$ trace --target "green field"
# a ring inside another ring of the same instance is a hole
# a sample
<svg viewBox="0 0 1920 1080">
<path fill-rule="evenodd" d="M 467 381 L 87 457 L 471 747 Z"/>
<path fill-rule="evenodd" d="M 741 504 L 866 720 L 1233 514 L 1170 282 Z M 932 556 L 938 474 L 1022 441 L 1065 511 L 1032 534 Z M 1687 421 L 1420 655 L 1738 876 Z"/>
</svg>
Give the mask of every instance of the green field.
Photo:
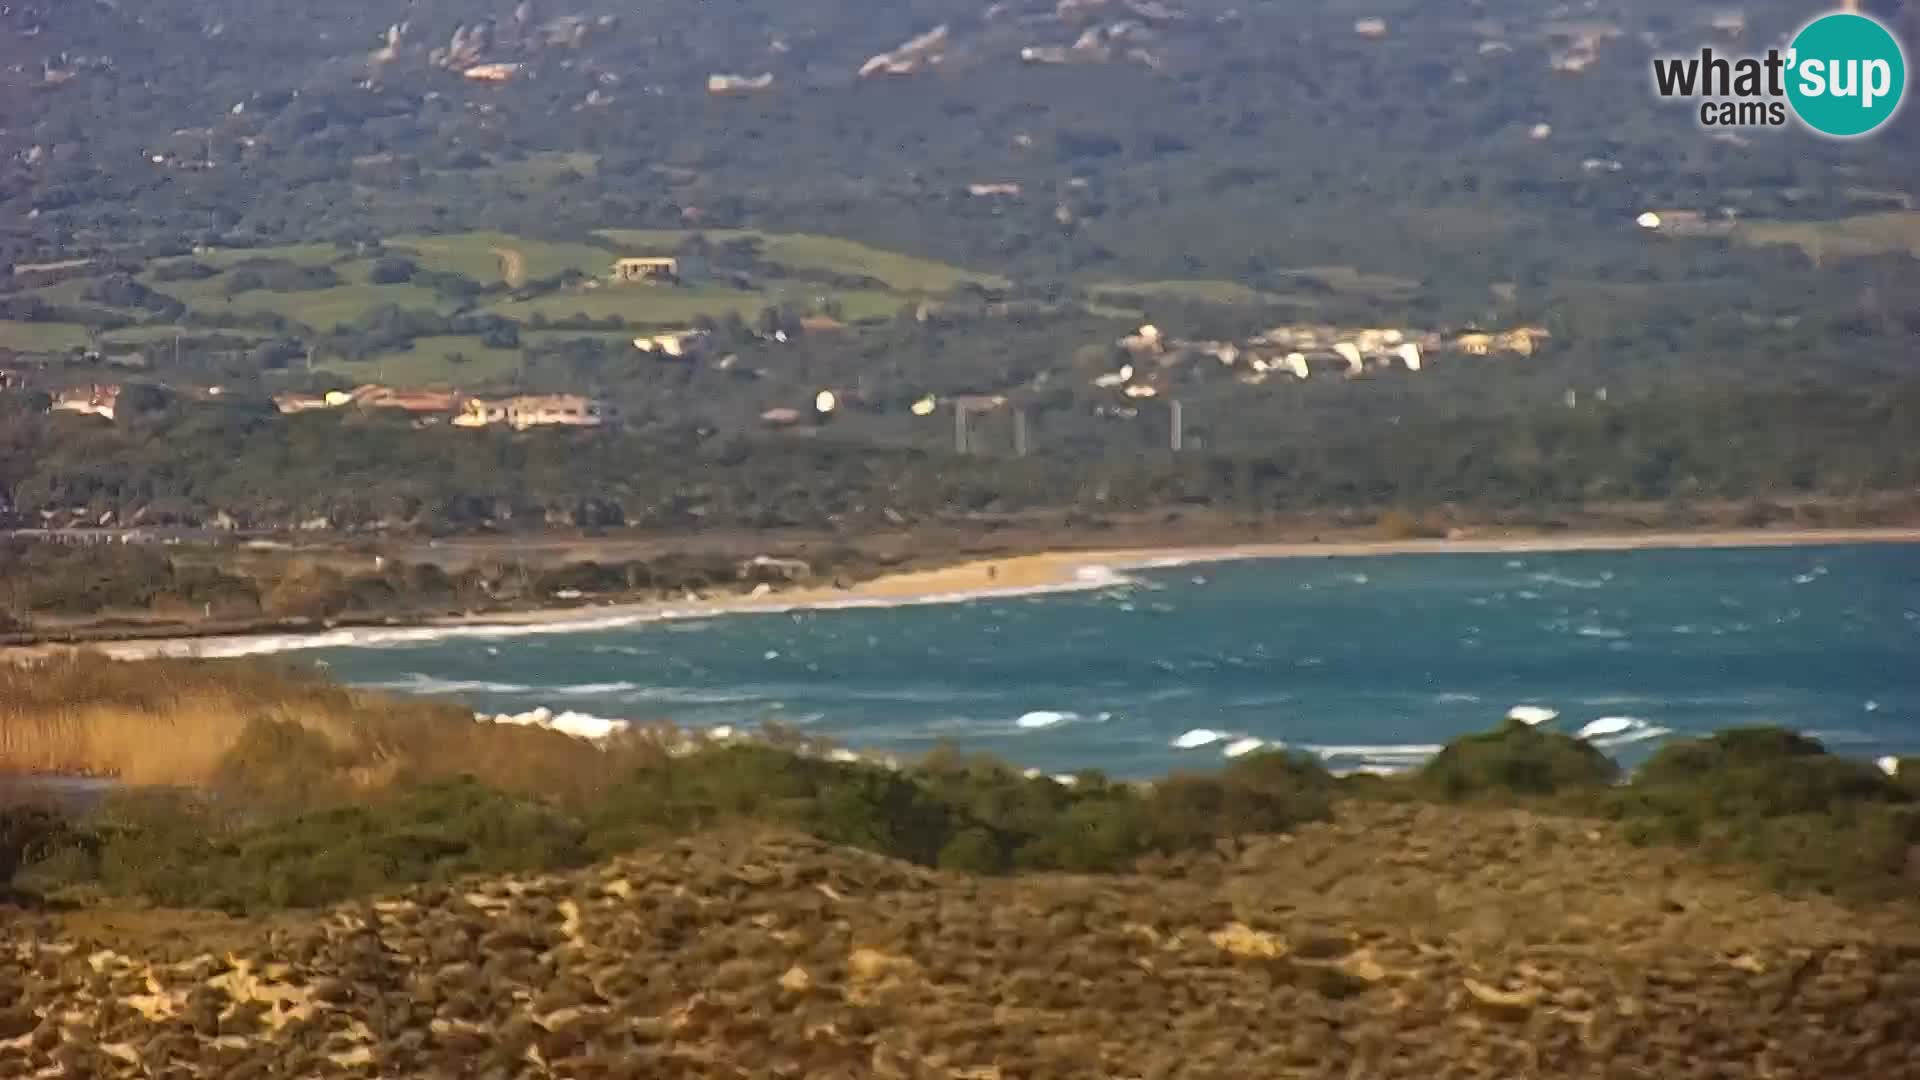
<svg viewBox="0 0 1920 1080">
<path fill-rule="evenodd" d="M 442 310 L 446 305 L 430 290 L 410 285 L 377 286 L 366 284 L 348 284 L 325 289 L 283 293 L 260 290 L 245 293 L 233 298 L 190 302 L 195 309 L 203 311 L 274 312 L 317 331 L 329 331 L 338 324 L 355 322 L 373 310 L 390 304 L 404 308 Z"/>
<path fill-rule="evenodd" d="M 462 274 L 486 284 L 505 282 L 504 267 L 507 255 L 517 255 L 524 269 L 524 280 L 548 278 L 567 270 L 577 270 L 591 277 L 605 277 L 616 254 L 590 244 L 531 240 L 497 232 L 472 232 L 440 236 L 408 235 L 393 237 L 387 244 L 390 249 L 411 251 L 422 268 Z"/>
<path fill-rule="evenodd" d="M 331 243 L 306 243 L 256 248 L 232 248 L 201 251 L 191 256 L 191 260 L 211 266 L 224 268 L 251 259 L 278 259 L 305 265 L 324 265 L 332 263 L 348 254 Z"/>
<path fill-rule="evenodd" d="M 25 352 L 57 352 L 85 346 L 88 341 L 87 327 L 78 324 L 0 320 L 0 347 Z"/>
<path fill-rule="evenodd" d="M 845 239 L 823 235 L 765 233 L 754 230 L 711 230 L 701 234 L 714 243 L 745 237 L 759 238 L 764 259 L 785 268 L 871 277 L 886 282 L 890 288 L 904 293 L 943 293 L 963 283 L 972 282 L 991 287 L 1004 287 L 1008 280 L 998 275 L 975 272 L 944 263 L 876 248 Z M 639 254 L 672 252 L 692 234 L 686 231 L 607 229 L 598 234 Z"/>
<path fill-rule="evenodd" d="M 1005 279 L 829 236 L 720 230 L 703 234 L 717 242 L 743 236 L 757 237 L 766 261 L 795 273 L 822 272 L 884 280 L 886 288 L 834 290 L 808 280 L 772 278 L 751 291 L 704 283 L 690 287 L 620 286 L 606 282 L 607 269 L 619 254 L 674 251 L 693 233 L 676 230 L 608 230 L 600 233 L 615 246 L 533 240 L 495 231 L 391 237 L 389 251 L 412 258 L 424 269 L 459 273 L 488 284 L 546 278 L 575 269 L 602 283 L 597 288 L 496 303 L 487 311 L 526 323 L 537 314 L 553 320 L 615 317 L 634 327 L 682 328 L 699 316 L 754 318 L 763 308 L 782 304 L 811 313 L 830 308 L 846 321 L 885 319 L 919 299 L 970 281 L 997 287 Z M 448 313 L 453 305 L 432 290 L 411 284 L 375 285 L 367 281 L 374 260 L 351 255 L 328 242 L 200 252 L 191 258 L 224 271 L 202 280 L 158 281 L 150 269 L 140 279 L 201 315 L 272 313 L 316 334 L 357 322 L 383 306 Z M 336 360 L 328 366 L 359 379 L 383 369 L 387 380 L 431 384 L 487 382 L 510 374 L 520 362 L 520 350 L 489 349 L 470 337 L 427 338 L 413 349 L 351 364 Z M 252 290 L 228 297 L 228 268 L 253 258 L 333 267 L 343 284 L 321 289 L 288 291 Z M 0 323 L 0 345 L 27 351 L 55 351 L 87 343 L 86 329 L 75 324 Z M 1214 298 L 1221 302 L 1257 302 L 1263 295 L 1229 282 L 1168 282 L 1130 288 Z M 133 327 L 106 335 L 112 343 L 164 345 L 177 334 L 215 333 L 206 329 L 157 325 Z M 83 304 L 89 281 L 72 279 L 37 293 L 51 303 Z M 529 331 L 528 345 L 584 336 L 627 338 L 627 332 Z M 544 161 L 519 164 L 578 168 L 584 161 Z M 224 332 L 246 337 L 266 336 L 257 331 Z"/>
<path fill-rule="evenodd" d="M 411 349 L 384 353 L 362 361 L 348 361 L 337 357 L 320 360 L 316 366 L 343 375 L 355 383 L 372 382 L 427 388 L 470 387 L 507 378 L 518 370 L 522 357 L 520 350 L 488 347 L 475 336 L 435 336 L 416 339 Z"/>
<path fill-rule="evenodd" d="M 1169 280 L 1146 282 L 1113 282 L 1093 285 L 1088 290 L 1094 297 L 1110 297 L 1136 295 L 1190 300 L 1223 305 L 1259 305 L 1299 301 L 1276 294 L 1264 292 L 1236 282 L 1220 280 Z"/>
<path fill-rule="evenodd" d="M 1420 283 L 1414 280 L 1387 274 L 1365 272 L 1351 266 L 1327 266 L 1302 268 L 1285 272 L 1289 276 L 1317 283 L 1337 293 L 1374 297 L 1382 300 L 1405 299 L 1419 291 Z"/>
<path fill-rule="evenodd" d="M 1796 246 L 1816 261 L 1826 257 L 1849 257 L 1904 253 L 1920 258 L 1920 211 L 1889 211 L 1816 222 L 1755 221 L 1739 225 L 1732 234 L 1740 242 L 1754 246 L 1781 244 Z"/>
<path fill-rule="evenodd" d="M 485 309 L 489 312 L 524 322 L 537 313 L 555 321 L 583 314 L 592 318 L 618 317 L 633 325 L 666 328 L 682 327 L 702 315 L 719 319 L 732 312 L 750 320 L 764 308 L 784 302 L 811 311 L 827 300 L 838 303 L 845 319 L 852 321 L 889 317 L 910 301 L 908 297 L 883 291 L 839 291 L 808 289 L 750 291 L 713 286 L 684 287 L 607 286 L 591 292 L 555 294 L 529 300 L 504 302 Z"/>
</svg>

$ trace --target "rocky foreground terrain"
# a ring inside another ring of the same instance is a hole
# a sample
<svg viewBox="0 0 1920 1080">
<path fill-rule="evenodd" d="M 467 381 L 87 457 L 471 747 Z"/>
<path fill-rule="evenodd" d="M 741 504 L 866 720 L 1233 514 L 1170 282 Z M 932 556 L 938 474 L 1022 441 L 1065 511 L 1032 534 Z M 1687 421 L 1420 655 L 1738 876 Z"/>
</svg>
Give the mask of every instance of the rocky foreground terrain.
<svg viewBox="0 0 1920 1080">
<path fill-rule="evenodd" d="M 1594 823 L 1433 807 L 1351 805 L 1336 823 L 1249 843 L 1234 855 L 1169 862 L 1127 877 L 979 879 L 935 872 L 791 836 L 723 832 L 564 876 L 467 882 L 260 924 L 173 913 L 0 913 L 0 1076 L 293 1077 L 1097 1077 L 1744 1078 L 1920 1076 L 1920 935 L 1902 909 L 1860 911 L 1772 894 L 1738 871 L 1707 869 L 1666 851 L 1633 849 Z"/>
</svg>

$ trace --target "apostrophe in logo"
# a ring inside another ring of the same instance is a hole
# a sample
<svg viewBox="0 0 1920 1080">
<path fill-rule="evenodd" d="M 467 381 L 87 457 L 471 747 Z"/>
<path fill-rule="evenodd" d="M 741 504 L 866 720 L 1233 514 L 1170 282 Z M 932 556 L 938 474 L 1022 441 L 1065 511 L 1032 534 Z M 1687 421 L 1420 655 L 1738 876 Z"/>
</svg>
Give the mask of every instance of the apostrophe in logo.
<svg viewBox="0 0 1920 1080">
<path fill-rule="evenodd" d="M 1801 29 L 1785 50 L 1774 48 L 1759 56 L 1724 56 L 1704 47 L 1697 56 L 1658 57 L 1653 60 L 1654 88 L 1659 97 L 1694 101 L 1702 127 L 1785 127 L 1795 115 L 1812 132 L 1845 139 L 1870 133 L 1885 124 L 1899 109 L 1906 85 L 1906 62 L 1900 43 L 1877 20 L 1850 11 L 1822 16 Z"/>
<path fill-rule="evenodd" d="M 1797 116 L 1811 129 L 1833 137 L 1853 137 L 1871 132 L 1889 120 L 1899 107 L 1904 94 L 1906 67 L 1901 46 L 1888 30 L 1872 18 L 1852 13 L 1834 13 L 1813 21 L 1793 39 L 1788 54 L 1787 95 Z"/>
</svg>

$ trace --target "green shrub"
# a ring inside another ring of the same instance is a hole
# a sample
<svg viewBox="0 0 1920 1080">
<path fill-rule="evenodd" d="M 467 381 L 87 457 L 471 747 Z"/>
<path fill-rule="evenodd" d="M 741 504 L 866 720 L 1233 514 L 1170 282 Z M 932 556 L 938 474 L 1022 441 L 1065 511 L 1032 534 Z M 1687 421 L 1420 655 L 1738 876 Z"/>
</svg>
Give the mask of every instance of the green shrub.
<svg viewBox="0 0 1920 1080">
<path fill-rule="evenodd" d="M 1625 822 L 1629 837 L 1640 843 L 1668 843 L 1697 849 L 1709 857 L 1757 864 L 1774 884 L 1858 897 L 1883 897 L 1907 892 L 1909 850 L 1920 841 L 1920 804 L 1912 787 L 1886 775 L 1871 763 L 1830 755 L 1817 740 L 1773 727 L 1732 730 L 1667 745 L 1645 764 L 1627 787 L 1609 793 L 1601 804 L 1606 813 Z"/>
<path fill-rule="evenodd" d="M 1509 720 L 1500 729 L 1452 740 L 1419 771 L 1415 782 L 1429 795 L 1451 800 L 1521 796 L 1547 796 L 1610 785 L 1618 777 L 1618 766 L 1603 753 L 1582 740 Z"/>
<path fill-rule="evenodd" d="M 23 806 L 0 806 L 0 893 L 4 893 L 12 883 L 18 870 L 28 863 L 51 852 L 69 831 L 66 820 L 46 807 Z"/>
<path fill-rule="evenodd" d="M 1837 805 L 1858 802 L 1898 803 L 1912 800 L 1910 790 L 1869 763 L 1830 755 L 1818 741 L 1777 727 L 1726 730 L 1704 739 L 1679 741 L 1662 748 L 1636 773 L 1633 789 L 1673 809 L 1686 809 L 1716 817 L 1779 816 L 1807 812 L 1822 813 Z"/>
</svg>

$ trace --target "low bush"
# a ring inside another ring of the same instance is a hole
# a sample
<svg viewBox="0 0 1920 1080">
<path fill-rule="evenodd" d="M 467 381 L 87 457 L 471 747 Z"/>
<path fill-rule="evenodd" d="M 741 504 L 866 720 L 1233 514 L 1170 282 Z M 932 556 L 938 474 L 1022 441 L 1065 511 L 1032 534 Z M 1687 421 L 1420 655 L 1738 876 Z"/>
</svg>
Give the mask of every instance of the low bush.
<svg viewBox="0 0 1920 1080">
<path fill-rule="evenodd" d="M 1609 757 L 1583 740 L 1509 719 L 1500 729 L 1454 740 L 1424 766 L 1415 777 L 1416 786 L 1428 796 L 1450 801 L 1473 799 L 1547 796 L 1606 787 L 1618 778 L 1619 768 Z"/>
<path fill-rule="evenodd" d="M 1607 795 L 1600 803 L 1601 812 L 1624 822 L 1628 837 L 1640 843 L 1666 843 L 1692 847 L 1712 858 L 1757 864 L 1776 885 L 1872 899 L 1911 893 L 1920 834 L 1920 804 L 1912 787 L 1886 775 L 1871 763 L 1830 755 L 1819 741 L 1774 727 L 1727 730 L 1705 738 L 1679 741 L 1662 748 L 1636 773 L 1631 784 Z"/>
<path fill-rule="evenodd" d="M 243 911 L 313 906 L 420 882 L 446 880 L 465 874 L 550 870 L 582 865 L 591 858 L 583 826 L 536 801 L 507 795 L 468 778 L 441 782 L 252 825 L 205 793 L 146 793 L 113 801 L 92 825 L 101 838 L 93 873 L 108 890 L 165 905 Z"/>
</svg>

